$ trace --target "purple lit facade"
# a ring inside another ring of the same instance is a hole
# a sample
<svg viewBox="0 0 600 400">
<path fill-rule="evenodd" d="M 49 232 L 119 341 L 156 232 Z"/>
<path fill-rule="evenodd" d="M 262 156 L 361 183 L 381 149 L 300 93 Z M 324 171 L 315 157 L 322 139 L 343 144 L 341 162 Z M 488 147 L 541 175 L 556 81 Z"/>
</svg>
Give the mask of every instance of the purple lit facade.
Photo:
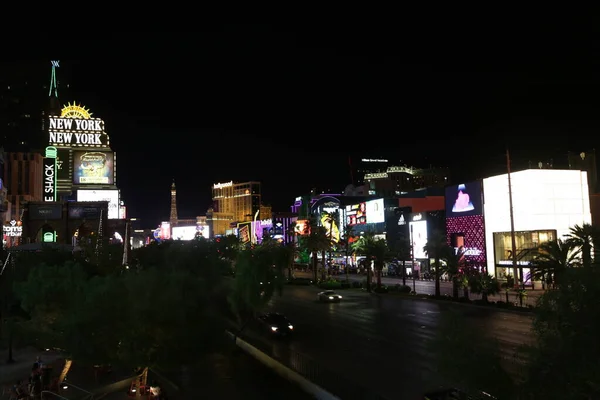
<svg viewBox="0 0 600 400">
<path fill-rule="evenodd" d="M 487 263 L 485 232 L 485 222 L 483 214 L 483 187 L 481 180 L 451 185 L 445 188 L 446 221 L 447 243 L 457 251 L 460 249 L 464 250 L 465 259 L 475 266 L 486 267 Z"/>
<path fill-rule="evenodd" d="M 465 258 L 474 264 L 480 266 L 485 266 L 487 262 L 485 240 L 484 217 L 481 215 L 472 215 L 474 216 L 454 217 L 446 218 L 446 227 L 448 244 L 456 249 L 463 247 L 465 254 Z"/>
</svg>

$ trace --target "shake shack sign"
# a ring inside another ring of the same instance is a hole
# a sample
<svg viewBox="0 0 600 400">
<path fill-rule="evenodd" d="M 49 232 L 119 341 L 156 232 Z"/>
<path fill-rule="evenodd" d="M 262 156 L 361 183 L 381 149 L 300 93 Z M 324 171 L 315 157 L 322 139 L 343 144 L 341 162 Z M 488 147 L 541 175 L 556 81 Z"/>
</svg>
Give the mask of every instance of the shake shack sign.
<svg viewBox="0 0 600 400">
<path fill-rule="evenodd" d="M 91 147 L 108 147 L 108 136 L 104 131 L 104 121 L 96 118 L 81 119 L 77 118 L 49 117 L 49 144 L 55 146 L 68 146 Z"/>
<path fill-rule="evenodd" d="M 56 201 L 56 158 L 43 158 L 43 198 L 45 202 L 52 202 Z"/>
</svg>

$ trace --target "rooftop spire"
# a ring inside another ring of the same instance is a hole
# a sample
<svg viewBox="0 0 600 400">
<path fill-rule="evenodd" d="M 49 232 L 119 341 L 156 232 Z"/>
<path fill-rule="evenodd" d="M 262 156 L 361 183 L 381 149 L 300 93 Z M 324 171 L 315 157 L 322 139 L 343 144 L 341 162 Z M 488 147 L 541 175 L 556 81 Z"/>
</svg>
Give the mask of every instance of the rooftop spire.
<svg viewBox="0 0 600 400">
<path fill-rule="evenodd" d="M 49 88 L 49 97 L 53 97 L 58 98 L 57 82 L 56 75 L 56 70 L 59 66 L 59 62 L 58 60 L 54 60 L 50 62 L 52 66 L 51 72 L 51 76 Z"/>
</svg>

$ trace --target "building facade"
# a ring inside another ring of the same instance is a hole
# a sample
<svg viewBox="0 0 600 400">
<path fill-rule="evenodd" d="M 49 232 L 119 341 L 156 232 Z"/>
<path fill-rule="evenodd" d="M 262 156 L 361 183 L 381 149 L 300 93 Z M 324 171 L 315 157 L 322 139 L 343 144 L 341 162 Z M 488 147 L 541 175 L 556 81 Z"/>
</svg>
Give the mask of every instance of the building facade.
<svg viewBox="0 0 600 400">
<path fill-rule="evenodd" d="M 261 200 L 261 183 L 252 181 L 241 183 L 237 183 L 231 182 L 213 184 L 212 195 L 213 207 L 207 211 L 207 222 L 213 235 L 225 235 L 227 230 L 231 229 L 232 224 L 244 222 L 250 222 L 254 220 L 260 220 Z"/>
<path fill-rule="evenodd" d="M 25 203 L 31 201 L 41 201 L 43 196 L 43 158 L 41 154 L 35 153 L 7 153 L 4 165 L 4 174 L 2 177 L 3 184 L 6 188 L 7 194 L 8 208 L 7 213 L 10 219 L 21 220 L 21 216 L 23 212 Z"/>
<path fill-rule="evenodd" d="M 519 281 L 529 283 L 530 266 L 536 251 L 542 243 L 564 238 L 573 226 L 592 223 L 587 172 L 576 170 L 554 170 L 533 169 L 511 173 L 511 185 L 516 246 L 516 267 Z M 486 248 L 488 253 L 487 262 L 488 272 L 501 278 L 514 273 L 512 241 L 512 233 L 510 223 L 510 211 L 508 174 L 483 179 L 485 231 Z"/>
</svg>

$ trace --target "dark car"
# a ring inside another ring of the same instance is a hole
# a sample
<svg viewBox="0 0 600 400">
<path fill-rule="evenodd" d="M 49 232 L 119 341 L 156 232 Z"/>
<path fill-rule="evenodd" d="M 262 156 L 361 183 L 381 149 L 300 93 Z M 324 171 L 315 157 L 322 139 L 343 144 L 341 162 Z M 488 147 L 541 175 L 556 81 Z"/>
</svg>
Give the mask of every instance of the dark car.
<svg viewBox="0 0 600 400">
<path fill-rule="evenodd" d="M 277 313 L 267 313 L 258 317 L 258 320 L 263 330 L 267 332 L 272 335 L 279 336 L 287 336 L 293 333 L 294 327 L 290 321 L 286 317 L 281 314 Z"/>
</svg>

